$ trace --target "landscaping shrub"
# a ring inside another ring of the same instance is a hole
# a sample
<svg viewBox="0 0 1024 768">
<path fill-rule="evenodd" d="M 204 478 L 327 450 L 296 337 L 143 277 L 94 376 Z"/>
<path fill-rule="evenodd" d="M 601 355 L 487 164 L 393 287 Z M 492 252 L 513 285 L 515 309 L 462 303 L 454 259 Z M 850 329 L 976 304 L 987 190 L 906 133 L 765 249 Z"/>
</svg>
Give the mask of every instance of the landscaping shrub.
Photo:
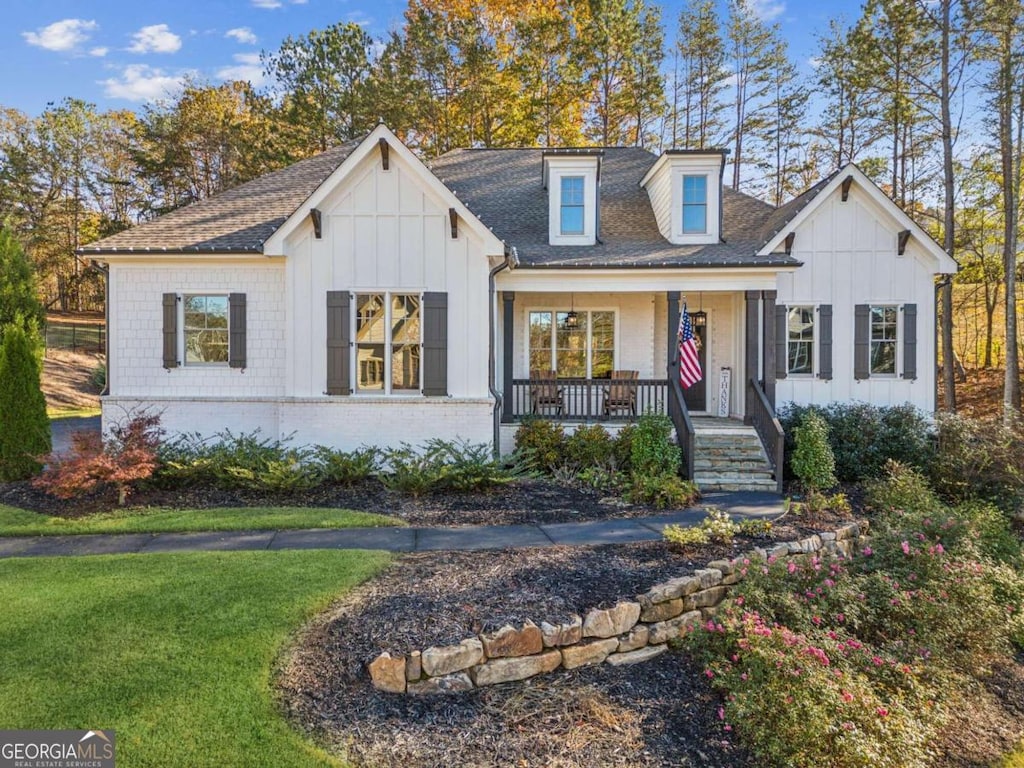
<svg viewBox="0 0 1024 768">
<path fill-rule="evenodd" d="M 819 414 L 810 410 L 804 416 L 801 422 L 794 430 L 795 447 L 791 459 L 792 470 L 802 486 L 809 494 L 820 493 L 836 484 L 834 455 L 828 441 L 828 426 Z"/>
<path fill-rule="evenodd" d="M 615 438 L 613 448 L 613 457 L 616 469 L 628 475 L 632 469 L 632 447 L 634 438 L 636 434 L 636 425 L 632 424 L 628 424 L 621 428 Z"/>
<path fill-rule="evenodd" d="M 971 685 L 970 676 L 982 673 L 997 654 L 1007 654 L 1021 636 L 1020 606 L 1024 596 L 1024 576 L 1010 564 L 1020 561 L 1020 540 L 1002 536 L 1006 523 L 993 509 L 942 507 L 918 472 L 894 462 L 889 465 L 890 477 L 872 485 L 871 494 L 880 504 L 868 545 L 854 559 L 814 555 L 759 563 L 743 560 L 744 582 L 735 589 L 731 603 L 684 642 L 706 662 L 706 674 L 725 697 L 719 713 L 724 728 L 733 729 L 765 764 L 845 767 L 928 765 L 930 757 L 927 747 L 942 725 L 944 714 Z"/>
<path fill-rule="evenodd" d="M 621 492 L 624 481 L 624 475 L 610 468 L 598 466 L 592 466 L 581 470 L 576 476 L 576 480 L 586 486 L 602 492 Z"/>
<path fill-rule="evenodd" d="M 614 441 L 605 428 L 598 424 L 587 426 L 579 426 L 566 440 L 564 446 L 564 462 L 582 470 L 591 467 L 607 467 L 613 462 L 614 448 Z"/>
<path fill-rule="evenodd" d="M 678 473 L 681 459 L 681 452 L 671 439 L 673 428 L 672 422 L 668 416 L 648 411 L 641 416 L 631 437 L 630 469 L 633 475 L 653 476 L 674 475 Z"/>
<path fill-rule="evenodd" d="M 46 319 L 45 310 L 38 298 L 36 281 L 31 262 L 11 229 L 0 222 L 0 339 L 4 335 L 6 326 L 13 324 L 32 334 L 44 326 Z"/>
<path fill-rule="evenodd" d="M 195 433 L 182 435 L 159 446 L 161 465 L 158 481 L 171 485 L 183 482 L 213 485 L 228 489 L 261 487 L 256 477 L 272 466 L 279 477 L 290 472 L 283 466 L 294 461 L 305 463 L 305 452 L 287 448 L 287 441 L 261 437 L 258 430 L 248 433 L 235 434 L 228 430 L 206 439 Z"/>
<path fill-rule="evenodd" d="M 320 485 L 322 481 L 322 477 L 316 464 L 310 461 L 306 452 L 292 449 L 281 460 L 273 459 L 261 461 L 256 469 L 239 466 L 226 466 L 225 471 L 231 479 L 231 485 L 249 490 L 265 492 L 273 494 L 289 494 L 309 490 Z"/>
<path fill-rule="evenodd" d="M 872 509 L 889 513 L 910 513 L 926 515 L 937 513 L 943 506 L 923 475 L 910 467 L 895 461 L 888 461 L 885 467 L 885 477 L 864 483 L 866 505 Z"/>
<path fill-rule="evenodd" d="M 15 322 L 0 328 L 0 453 L 0 482 L 28 479 L 43 468 L 39 458 L 51 450 L 50 426 L 46 411 L 46 403 L 40 387 L 39 341 L 31 325 L 27 332 L 21 322 Z"/>
<path fill-rule="evenodd" d="M 977 420 L 954 414 L 941 414 L 937 421 L 938 438 L 935 458 L 931 466 L 931 478 L 940 494 L 954 502 L 974 498 L 989 499 L 1008 509 L 1019 507 L 1024 497 L 1024 426 L 1019 422 L 1008 425 L 999 420 Z"/>
<path fill-rule="evenodd" d="M 563 463 L 566 437 L 562 425 L 543 419 L 534 418 L 524 420 L 515 435 L 515 445 L 523 464 L 534 471 L 550 473 Z"/>
<path fill-rule="evenodd" d="M 673 524 L 666 526 L 663 532 L 665 539 L 671 543 L 682 545 L 702 545 L 710 542 L 725 543 L 730 543 L 738 533 L 742 532 L 742 526 L 732 521 L 727 513 L 717 507 L 709 507 L 706 516 L 699 525 L 686 527 Z"/>
<path fill-rule="evenodd" d="M 137 485 L 151 476 L 158 465 L 157 453 L 162 433 L 159 416 L 144 412 L 130 417 L 125 423 L 113 427 L 107 440 L 93 432 L 80 432 L 72 435 L 73 450 L 69 456 L 50 455 L 46 469 L 32 484 L 61 499 L 72 499 L 82 494 L 116 488 L 119 505 L 124 505 L 128 496 Z"/>
<path fill-rule="evenodd" d="M 353 485 L 366 480 L 376 474 L 379 467 L 380 459 L 379 451 L 374 448 L 367 447 L 348 452 L 333 449 L 323 446 L 319 446 L 314 450 L 314 455 L 321 477 L 326 481 L 343 485 Z"/>
<path fill-rule="evenodd" d="M 386 450 L 384 454 L 384 470 L 380 478 L 387 488 L 416 497 L 432 491 L 446 491 L 463 492 L 485 490 L 511 481 L 516 475 L 515 468 L 508 468 L 493 459 L 490 447 L 485 444 L 471 444 L 466 442 L 431 439 L 421 451 L 403 443 L 399 448 Z"/>
<path fill-rule="evenodd" d="M 909 404 L 897 406 L 881 407 L 856 403 L 832 403 L 826 407 L 797 405 L 790 403 L 779 409 L 779 417 L 786 433 L 786 471 L 791 477 L 793 473 L 790 461 L 796 446 L 794 430 L 802 421 L 806 413 L 813 411 L 819 414 L 828 426 L 828 438 L 835 460 L 835 473 L 839 481 L 851 482 L 880 477 L 886 460 L 893 459 L 920 469 L 929 467 L 934 451 L 932 429 L 926 416 Z"/>
<path fill-rule="evenodd" d="M 659 509 L 675 509 L 689 507 L 700 497 L 696 484 L 682 479 L 676 474 L 661 474 L 647 475 L 634 472 L 626 496 L 631 503 L 649 505 Z"/>
</svg>

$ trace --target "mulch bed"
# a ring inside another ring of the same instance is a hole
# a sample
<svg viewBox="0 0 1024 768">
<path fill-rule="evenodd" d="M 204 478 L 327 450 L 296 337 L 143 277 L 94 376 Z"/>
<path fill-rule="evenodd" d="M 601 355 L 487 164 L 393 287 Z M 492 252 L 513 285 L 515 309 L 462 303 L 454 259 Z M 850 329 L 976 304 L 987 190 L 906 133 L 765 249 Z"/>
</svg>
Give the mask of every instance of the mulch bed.
<svg viewBox="0 0 1024 768">
<path fill-rule="evenodd" d="M 382 693 L 370 686 L 365 666 L 384 649 L 396 653 L 457 642 L 475 633 L 525 621 L 555 621 L 628 598 L 667 578 L 682 575 L 715 559 L 734 556 L 769 538 L 680 549 L 664 542 L 603 546 L 412 554 L 402 558 L 375 580 L 363 585 L 311 627 L 288 658 L 278 676 L 280 695 L 291 719 L 334 751 L 359 765 L 416 767 L 421 766 L 756 766 L 731 740 L 716 715 L 720 702 L 690 658 L 676 651 L 635 667 L 581 669 L 458 695 L 419 699 Z M 775 528 L 771 539 L 788 540 L 810 532 L 798 518 L 788 518 Z M 842 517 L 815 521 L 815 528 L 838 524 Z"/>
<path fill-rule="evenodd" d="M 584 487 L 566 485 L 543 479 L 516 480 L 489 492 L 433 494 L 415 498 L 387 490 L 375 479 L 350 487 L 329 484 L 306 492 L 282 495 L 200 486 L 169 489 L 143 488 L 129 497 L 130 506 L 184 509 L 261 506 L 333 507 L 395 516 L 413 525 L 428 526 L 539 524 L 636 517 L 658 514 L 659 510 L 643 505 L 629 505 L 621 500 Z M 58 500 L 25 482 L 0 484 L 0 503 L 62 517 L 76 517 L 113 508 L 117 499 L 107 494 L 88 494 L 70 501 Z"/>
</svg>

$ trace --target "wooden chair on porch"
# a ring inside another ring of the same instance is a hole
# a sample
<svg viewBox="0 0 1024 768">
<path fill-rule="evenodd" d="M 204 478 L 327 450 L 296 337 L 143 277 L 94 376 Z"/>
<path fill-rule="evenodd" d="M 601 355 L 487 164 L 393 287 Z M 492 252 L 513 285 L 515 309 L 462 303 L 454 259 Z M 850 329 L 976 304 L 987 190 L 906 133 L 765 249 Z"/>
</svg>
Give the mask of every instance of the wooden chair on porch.
<svg viewBox="0 0 1024 768">
<path fill-rule="evenodd" d="M 636 395 L 637 387 L 636 382 L 639 377 L 639 372 L 634 370 L 617 370 L 611 372 L 611 383 L 605 390 L 604 397 L 603 412 L 605 416 L 610 416 L 614 413 L 624 412 L 635 416 L 637 412 L 636 405 Z"/>
<path fill-rule="evenodd" d="M 531 413 L 540 414 L 551 411 L 560 416 L 563 410 L 563 389 L 557 385 L 556 370 L 531 370 L 530 375 L 530 385 Z"/>
</svg>

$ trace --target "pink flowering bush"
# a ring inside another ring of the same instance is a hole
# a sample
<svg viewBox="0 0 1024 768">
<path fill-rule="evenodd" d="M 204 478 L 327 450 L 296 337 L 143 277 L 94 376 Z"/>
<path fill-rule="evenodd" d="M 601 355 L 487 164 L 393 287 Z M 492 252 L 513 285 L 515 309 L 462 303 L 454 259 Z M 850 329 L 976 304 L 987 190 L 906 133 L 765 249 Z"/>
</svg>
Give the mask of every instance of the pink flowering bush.
<svg viewBox="0 0 1024 768">
<path fill-rule="evenodd" d="M 768 764 L 800 766 L 923 766 L 929 763 L 928 746 L 968 676 L 979 674 L 996 655 L 1009 653 L 1011 642 L 1022 639 L 1020 612 L 1024 601 L 1024 579 L 1020 574 L 1020 542 L 1011 547 L 1003 538 L 994 547 L 991 515 L 976 508 L 948 509 L 937 503 L 925 485 L 921 494 L 905 493 L 917 480 L 898 476 L 892 496 L 903 495 L 907 509 L 888 509 L 875 520 L 873 539 L 853 558 L 814 555 L 747 565 L 747 577 L 728 606 L 711 623 L 689 635 L 685 643 L 702 658 L 713 685 L 723 694 L 722 721 Z"/>
</svg>

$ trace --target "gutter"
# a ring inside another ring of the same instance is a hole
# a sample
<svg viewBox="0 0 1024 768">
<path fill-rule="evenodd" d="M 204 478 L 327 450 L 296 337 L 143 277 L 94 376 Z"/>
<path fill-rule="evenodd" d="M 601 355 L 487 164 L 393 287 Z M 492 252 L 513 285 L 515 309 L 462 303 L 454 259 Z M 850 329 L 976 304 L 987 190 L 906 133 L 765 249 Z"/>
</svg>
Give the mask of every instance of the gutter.
<svg viewBox="0 0 1024 768">
<path fill-rule="evenodd" d="M 493 422 L 493 455 L 497 459 L 500 452 L 500 430 L 503 395 L 496 388 L 496 319 L 497 313 L 495 279 L 497 274 L 505 269 L 512 270 L 516 268 L 519 262 L 518 255 L 514 247 L 510 249 L 506 246 L 503 262 L 490 270 L 488 278 L 489 339 L 488 348 L 488 389 L 495 401 L 492 418 Z"/>
</svg>

